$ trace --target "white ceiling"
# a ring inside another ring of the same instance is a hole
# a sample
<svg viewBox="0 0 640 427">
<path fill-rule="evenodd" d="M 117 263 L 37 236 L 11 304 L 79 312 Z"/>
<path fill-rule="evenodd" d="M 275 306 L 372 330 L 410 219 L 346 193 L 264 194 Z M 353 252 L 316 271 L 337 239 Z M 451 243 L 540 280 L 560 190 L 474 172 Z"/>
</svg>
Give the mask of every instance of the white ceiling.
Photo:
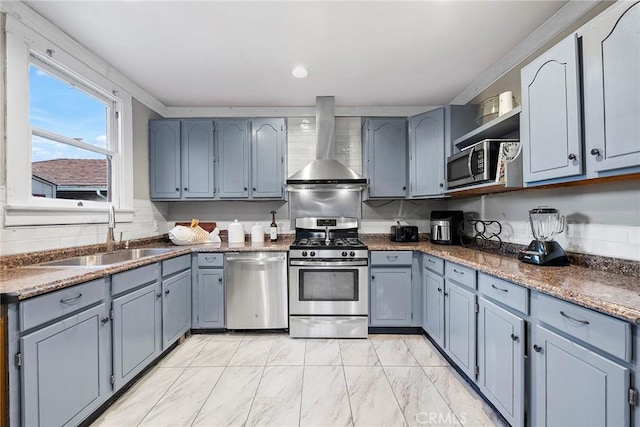
<svg viewBox="0 0 640 427">
<path fill-rule="evenodd" d="M 386 106 L 439 105 L 448 103 L 475 79 L 563 6 L 566 1 L 389 1 L 385 2 L 361 1 L 257 1 L 53 1 L 27 1 L 28 5 L 96 54 L 106 60 L 167 106 L 313 106 L 317 95 L 334 95 L 338 106 Z M 309 77 L 301 80 L 291 77 L 290 70 L 299 63 L 309 69 Z"/>
</svg>

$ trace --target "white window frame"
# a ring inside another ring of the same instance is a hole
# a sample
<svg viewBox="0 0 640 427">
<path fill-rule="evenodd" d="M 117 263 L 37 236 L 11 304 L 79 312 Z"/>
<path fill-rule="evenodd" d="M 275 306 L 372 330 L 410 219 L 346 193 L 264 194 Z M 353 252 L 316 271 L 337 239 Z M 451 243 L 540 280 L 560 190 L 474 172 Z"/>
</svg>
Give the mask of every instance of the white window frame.
<svg viewBox="0 0 640 427">
<path fill-rule="evenodd" d="M 5 88 L 6 106 L 5 148 L 6 182 L 4 206 L 4 227 L 23 226 L 103 223 L 108 219 L 107 211 L 110 203 L 116 208 L 118 222 L 132 222 L 134 217 L 133 206 L 133 191 L 132 102 L 131 95 L 111 81 L 108 77 L 109 67 L 97 58 L 81 57 L 73 44 L 67 45 L 68 51 L 44 37 L 8 14 L 6 20 L 5 78 L 7 83 Z M 81 87 L 100 99 L 112 102 L 112 119 L 108 121 L 108 137 L 111 141 L 107 151 L 100 147 L 30 126 L 29 121 L 29 67 L 32 62 L 37 66 L 44 62 L 46 71 L 63 80 Z M 31 189 L 32 171 L 31 163 L 32 153 L 32 133 L 56 141 L 112 156 L 111 161 L 111 202 L 71 200 L 33 197 Z"/>
</svg>

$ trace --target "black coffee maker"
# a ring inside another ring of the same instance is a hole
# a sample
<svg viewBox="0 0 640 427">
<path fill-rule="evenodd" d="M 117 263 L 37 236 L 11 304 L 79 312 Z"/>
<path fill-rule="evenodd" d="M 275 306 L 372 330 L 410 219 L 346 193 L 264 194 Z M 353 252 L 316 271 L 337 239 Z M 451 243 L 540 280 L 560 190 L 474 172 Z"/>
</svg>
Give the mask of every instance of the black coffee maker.
<svg viewBox="0 0 640 427">
<path fill-rule="evenodd" d="M 431 239 L 430 237 L 431 243 L 447 245 L 460 244 L 461 226 L 464 219 L 464 215 L 463 211 L 432 211 L 430 220 L 431 226 Z"/>
</svg>

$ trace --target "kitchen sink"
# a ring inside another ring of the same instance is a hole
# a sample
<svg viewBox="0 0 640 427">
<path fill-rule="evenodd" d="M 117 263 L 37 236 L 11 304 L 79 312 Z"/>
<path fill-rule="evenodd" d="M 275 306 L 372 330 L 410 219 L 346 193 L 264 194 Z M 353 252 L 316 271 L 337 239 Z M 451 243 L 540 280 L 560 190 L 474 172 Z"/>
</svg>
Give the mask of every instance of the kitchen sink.
<svg viewBox="0 0 640 427">
<path fill-rule="evenodd" d="M 140 249 L 127 249 L 91 255 L 82 256 L 37 264 L 37 266 L 101 266 L 108 265 L 135 260 L 165 253 L 175 250 L 172 248 L 142 248 Z"/>
</svg>

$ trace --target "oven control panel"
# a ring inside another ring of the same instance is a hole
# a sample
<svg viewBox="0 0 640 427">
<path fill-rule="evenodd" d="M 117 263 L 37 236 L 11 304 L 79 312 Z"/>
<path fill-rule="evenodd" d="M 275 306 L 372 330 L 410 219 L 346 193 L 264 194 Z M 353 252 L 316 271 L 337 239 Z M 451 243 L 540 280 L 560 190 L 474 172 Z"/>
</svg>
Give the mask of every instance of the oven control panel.
<svg viewBox="0 0 640 427">
<path fill-rule="evenodd" d="M 289 258 L 308 259 L 312 258 L 315 259 L 338 259 L 342 258 L 347 259 L 357 259 L 361 258 L 368 259 L 368 250 L 358 249 L 345 250 L 337 249 L 308 250 L 302 249 L 292 249 L 289 253 Z"/>
</svg>

